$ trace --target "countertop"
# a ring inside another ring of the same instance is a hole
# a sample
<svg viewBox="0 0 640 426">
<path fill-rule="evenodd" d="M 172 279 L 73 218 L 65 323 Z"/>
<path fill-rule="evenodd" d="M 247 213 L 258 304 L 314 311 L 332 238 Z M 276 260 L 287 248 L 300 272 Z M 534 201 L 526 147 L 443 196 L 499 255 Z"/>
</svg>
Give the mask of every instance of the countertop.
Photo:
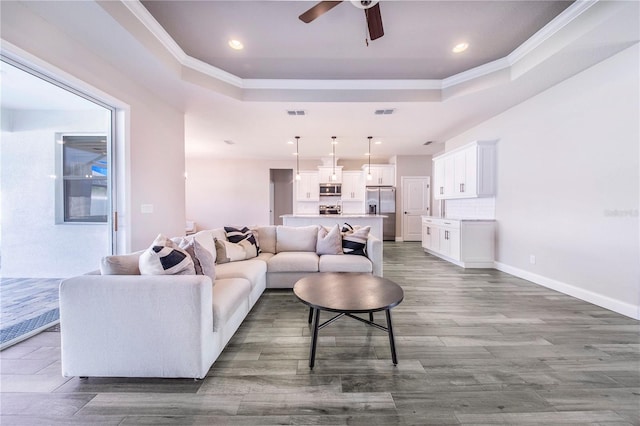
<svg viewBox="0 0 640 426">
<path fill-rule="evenodd" d="M 282 218 L 288 217 L 291 218 L 321 218 L 326 217 L 330 218 L 334 217 L 351 218 L 386 218 L 389 216 L 383 215 L 379 215 L 357 214 L 322 214 L 324 215 L 316 214 L 287 214 L 279 216 Z"/>
<path fill-rule="evenodd" d="M 495 222 L 495 219 L 481 219 L 477 218 L 455 217 L 447 217 L 431 216 L 423 215 L 422 218 L 434 219 L 441 220 L 462 221 L 468 221 L 489 222 Z"/>
</svg>

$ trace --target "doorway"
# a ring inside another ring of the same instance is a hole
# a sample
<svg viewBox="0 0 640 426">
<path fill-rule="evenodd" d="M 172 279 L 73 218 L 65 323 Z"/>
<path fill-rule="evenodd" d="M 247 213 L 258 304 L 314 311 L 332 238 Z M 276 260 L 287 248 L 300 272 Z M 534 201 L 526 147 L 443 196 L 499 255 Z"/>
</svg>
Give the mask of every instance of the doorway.
<svg viewBox="0 0 640 426">
<path fill-rule="evenodd" d="M 402 190 L 403 218 L 402 227 L 403 241 L 420 241 L 422 238 L 422 215 L 430 215 L 430 177 L 420 176 L 403 176 L 401 179 Z"/>
<path fill-rule="evenodd" d="M 1 349 L 58 321 L 58 286 L 60 279 L 85 273 L 97 269 L 96 259 L 112 254 L 115 243 L 112 220 L 115 203 L 113 179 L 112 148 L 115 109 L 16 61 L 2 56 L 0 60 L 0 69 L 2 73 L 0 168 L 0 288 L 2 294 L 2 324 L 0 338 Z"/>
<path fill-rule="evenodd" d="M 283 225 L 282 215 L 293 214 L 293 169 L 270 169 L 270 225 Z"/>
</svg>

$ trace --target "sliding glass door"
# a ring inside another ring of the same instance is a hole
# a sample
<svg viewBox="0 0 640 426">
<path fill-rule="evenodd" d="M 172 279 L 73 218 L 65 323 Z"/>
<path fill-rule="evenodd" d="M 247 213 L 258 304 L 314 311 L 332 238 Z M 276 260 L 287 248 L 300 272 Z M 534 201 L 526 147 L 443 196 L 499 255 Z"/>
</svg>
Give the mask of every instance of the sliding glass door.
<svg viewBox="0 0 640 426">
<path fill-rule="evenodd" d="M 11 311 L 20 308 L 27 315 L 36 315 L 57 305 L 57 284 L 60 279 L 98 269 L 100 257 L 112 254 L 115 241 L 113 214 L 115 210 L 112 155 L 114 109 L 76 90 L 3 56 L 0 65 L 1 87 L 0 189 L 0 275 L 2 279 L 2 328 L 21 319 Z"/>
</svg>

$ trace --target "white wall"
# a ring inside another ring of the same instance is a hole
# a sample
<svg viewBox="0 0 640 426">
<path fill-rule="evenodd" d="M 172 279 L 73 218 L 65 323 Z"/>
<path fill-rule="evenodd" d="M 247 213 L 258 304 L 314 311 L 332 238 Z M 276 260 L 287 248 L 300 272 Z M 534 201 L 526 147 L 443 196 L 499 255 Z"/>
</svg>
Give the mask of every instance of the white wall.
<svg viewBox="0 0 640 426">
<path fill-rule="evenodd" d="M 62 278 L 87 272 L 99 268 L 99 258 L 110 253 L 108 224 L 56 224 L 56 159 L 56 133 L 108 133 L 109 111 L 45 111 L 3 110 L 2 115 L 6 117 L 0 143 L 0 182 L 2 202 L 1 246 L 2 262 L 0 269 L 3 277 Z"/>
<path fill-rule="evenodd" d="M 188 219 L 196 222 L 198 229 L 209 229 L 229 225 L 247 226 L 269 224 L 270 169 L 295 169 L 295 161 L 277 161 L 229 159 L 188 158 L 186 162 L 187 169 L 186 194 L 186 212 Z"/>
<path fill-rule="evenodd" d="M 639 318 L 640 296 L 639 205 L 639 120 L 640 114 L 639 49 L 636 45 L 561 83 L 447 142 L 447 151 L 476 139 L 498 139 L 498 184 L 496 202 L 496 218 L 498 222 L 497 259 L 499 268 L 629 316 Z M 530 255 L 536 256 L 536 264 L 530 264 Z"/>
<path fill-rule="evenodd" d="M 182 111 L 164 101 L 122 73 L 117 64 L 108 63 L 101 58 L 98 51 L 84 44 L 85 40 L 77 40 L 67 35 L 64 28 L 56 27 L 38 16 L 23 2 L 2 2 L 1 26 L 2 30 L 2 39 L 37 59 L 36 65 L 65 73 L 65 79 L 81 82 L 83 88 L 90 87 L 96 90 L 98 98 L 103 98 L 122 109 L 121 117 L 128 117 L 124 127 L 117 130 L 124 137 L 119 142 L 117 155 L 125 158 L 118 166 L 123 167 L 126 179 L 119 180 L 119 197 L 123 200 L 118 207 L 120 219 L 120 239 L 126 231 L 126 240 L 122 250 L 134 250 L 147 247 L 158 233 L 177 235 L 184 233 L 185 224 L 184 159 L 184 115 Z M 141 214 L 142 204 L 153 204 L 153 213 Z M 73 2 L 65 6 L 73 11 Z M 98 37 L 108 37 L 101 33 Z"/>
</svg>

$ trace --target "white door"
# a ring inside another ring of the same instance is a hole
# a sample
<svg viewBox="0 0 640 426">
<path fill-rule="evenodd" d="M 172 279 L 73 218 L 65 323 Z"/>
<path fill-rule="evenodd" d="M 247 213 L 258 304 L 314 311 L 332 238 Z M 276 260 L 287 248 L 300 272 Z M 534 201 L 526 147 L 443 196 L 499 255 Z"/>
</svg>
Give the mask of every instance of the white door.
<svg viewBox="0 0 640 426">
<path fill-rule="evenodd" d="M 420 241 L 422 237 L 422 215 L 430 215 L 430 177 L 407 177 L 403 176 L 401 179 L 402 191 L 403 218 L 402 231 L 403 241 Z"/>
</svg>

